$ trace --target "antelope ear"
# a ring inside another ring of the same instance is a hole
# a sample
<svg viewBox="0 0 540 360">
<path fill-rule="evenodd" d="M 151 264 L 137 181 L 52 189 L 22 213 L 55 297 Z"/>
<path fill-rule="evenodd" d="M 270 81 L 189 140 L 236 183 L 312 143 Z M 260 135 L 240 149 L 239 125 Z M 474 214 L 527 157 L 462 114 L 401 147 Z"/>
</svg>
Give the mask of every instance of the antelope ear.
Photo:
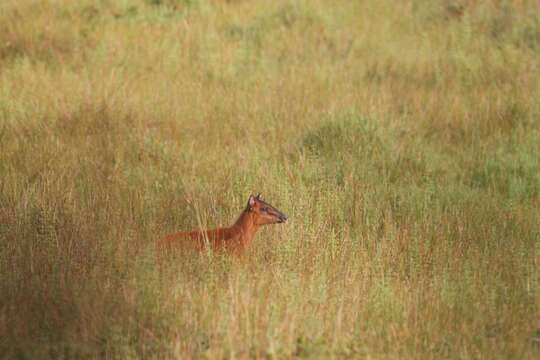
<svg viewBox="0 0 540 360">
<path fill-rule="evenodd" d="M 250 195 L 248 202 L 248 207 L 251 208 L 255 205 L 255 197 L 252 195 Z"/>
<path fill-rule="evenodd" d="M 258 200 L 262 199 L 261 195 L 259 192 L 256 196 L 256 199 L 260 199 Z"/>
</svg>

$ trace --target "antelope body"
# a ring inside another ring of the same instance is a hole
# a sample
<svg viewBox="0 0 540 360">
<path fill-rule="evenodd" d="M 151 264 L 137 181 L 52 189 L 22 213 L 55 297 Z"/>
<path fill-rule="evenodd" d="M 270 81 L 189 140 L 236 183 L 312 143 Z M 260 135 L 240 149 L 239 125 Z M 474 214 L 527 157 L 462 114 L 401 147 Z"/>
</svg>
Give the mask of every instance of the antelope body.
<svg viewBox="0 0 540 360">
<path fill-rule="evenodd" d="M 158 241 L 157 245 L 159 251 L 168 251 L 180 248 L 190 248 L 195 250 L 202 251 L 208 247 L 215 251 L 219 251 L 223 250 L 235 253 L 239 253 L 245 250 L 249 246 L 260 226 L 268 224 L 283 223 L 287 221 L 287 216 L 279 210 L 262 200 L 260 193 L 256 196 L 250 195 L 247 206 L 233 225 L 229 227 L 212 229 L 213 230 L 197 230 L 186 232 L 180 232 L 171 234 Z"/>
</svg>

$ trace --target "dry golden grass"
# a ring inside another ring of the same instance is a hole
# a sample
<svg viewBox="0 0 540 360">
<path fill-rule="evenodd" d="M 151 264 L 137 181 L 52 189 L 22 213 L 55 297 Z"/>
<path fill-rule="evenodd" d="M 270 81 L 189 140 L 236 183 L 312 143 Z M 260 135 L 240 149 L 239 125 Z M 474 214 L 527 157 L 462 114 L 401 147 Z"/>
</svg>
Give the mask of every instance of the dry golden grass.
<svg viewBox="0 0 540 360">
<path fill-rule="evenodd" d="M 0 3 L 0 354 L 10 358 L 512 358 L 540 357 L 540 77 L 540 9 L 537 1 L 302 1 L 134 0 L 126 1 L 10 0 Z M 241 210 L 250 192 L 259 192 L 290 216 L 290 224 L 263 229 L 244 260 L 223 256 L 178 254 L 159 273 L 154 256 L 154 240 L 171 231 L 230 224 Z"/>
</svg>

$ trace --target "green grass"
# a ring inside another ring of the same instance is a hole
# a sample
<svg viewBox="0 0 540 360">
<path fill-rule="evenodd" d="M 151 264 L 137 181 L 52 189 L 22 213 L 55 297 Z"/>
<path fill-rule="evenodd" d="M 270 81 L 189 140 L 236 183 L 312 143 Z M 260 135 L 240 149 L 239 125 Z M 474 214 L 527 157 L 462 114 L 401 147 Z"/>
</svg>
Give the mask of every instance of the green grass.
<svg viewBox="0 0 540 360">
<path fill-rule="evenodd" d="M 540 353 L 540 35 L 539 4 L 535 1 L 310 1 L 126 0 L 84 1 L 52 0 L 36 2 L 8 0 L 0 3 L 0 353 L 9 358 L 434 358 L 537 358 Z M 251 193 L 261 192 L 269 202 L 288 214 L 291 222 L 262 229 L 244 259 L 213 255 L 177 254 L 158 271 L 153 242 L 169 232 L 226 225 L 236 218 Z"/>
</svg>

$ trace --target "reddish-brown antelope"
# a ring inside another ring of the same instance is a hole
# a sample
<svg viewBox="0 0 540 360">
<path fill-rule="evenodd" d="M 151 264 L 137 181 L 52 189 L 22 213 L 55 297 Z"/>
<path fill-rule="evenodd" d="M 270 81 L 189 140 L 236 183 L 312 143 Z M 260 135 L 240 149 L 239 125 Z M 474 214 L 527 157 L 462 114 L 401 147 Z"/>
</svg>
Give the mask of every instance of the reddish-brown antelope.
<svg viewBox="0 0 540 360">
<path fill-rule="evenodd" d="M 206 230 L 197 230 L 186 232 L 180 232 L 169 235 L 158 241 L 157 246 L 160 252 L 183 248 L 189 248 L 202 251 L 208 248 L 218 251 L 223 250 L 234 253 L 241 253 L 249 246 L 258 230 L 262 225 L 279 223 L 283 223 L 287 221 L 287 216 L 279 210 L 264 201 L 259 194 L 256 196 L 250 195 L 247 206 L 233 225 L 229 227 Z"/>
</svg>

